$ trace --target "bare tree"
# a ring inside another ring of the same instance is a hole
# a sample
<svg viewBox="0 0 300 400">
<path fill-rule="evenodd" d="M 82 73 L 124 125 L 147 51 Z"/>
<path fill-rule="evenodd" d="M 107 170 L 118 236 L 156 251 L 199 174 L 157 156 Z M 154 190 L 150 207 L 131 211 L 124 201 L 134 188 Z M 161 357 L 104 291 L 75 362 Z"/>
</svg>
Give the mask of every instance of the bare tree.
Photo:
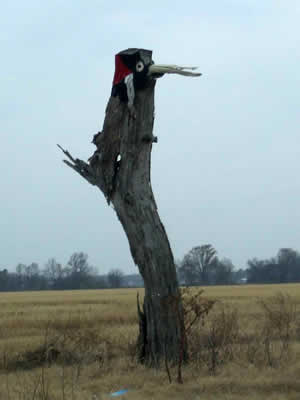
<svg viewBox="0 0 300 400">
<path fill-rule="evenodd" d="M 67 286 L 73 289 L 80 289 L 89 287 L 89 282 L 91 279 L 93 268 L 89 265 L 88 260 L 88 255 L 82 252 L 74 252 L 71 256 L 65 269 L 67 275 L 68 281 Z"/>
<path fill-rule="evenodd" d="M 107 276 L 108 283 L 109 287 L 114 288 L 119 288 L 122 286 L 123 278 L 124 280 L 124 275 L 122 271 L 118 269 L 113 269 L 111 270 L 110 270 Z"/>
<path fill-rule="evenodd" d="M 234 266 L 231 260 L 227 258 L 223 258 L 223 259 L 216 262 L 214 278 L 214 284 L 223 284 L 221 285 L 228 284 L 232 284 L 233 282 L 233 275 L 235 267 Z"/>
<path fill-rule="evenodd" d="M 39 265 L 34 262 L 28 265 L 22 264 L 18 264 L 16 268 L 17 280 L 17 284 L 18 290 L 40 290 L 45 288 L 46 282 L 44 278 L 41 274 L 39 269 Z"/>
<path fill-rule="evenodd" d="M 63 280 L 65 275 L 65 271 L 61 264 L 57 262 L 55 258 L 50 258 L 47 262 L 43 271 L 46 278 L 49 284 L 52 289 L 61 289 L 63 285 Z"/>
<path fill-rule="evenodd" d="M 65 163 L 93 185 L 97 186 L 103 193 L 108 203 L 111 203 L 124 229 L 128 239 L 132 256 L 144 280 L 145 292 L 143 311 L 138 306 L 138 313 L 140 322 L 139 347 L 139 359 L 150 365 L 158 365 L 161 359 L 177 361 L 183 352 L 186 356 L 186 342 L 183 324 L 183 313 L 173 256 L 164 227 L 159 217 L 151 186 L 150 173 L 152 144 L 158 140 L 153 136 L 154 110 L 154 95 L 155 79 L 166 73 L 175 73 L 191 76 L 200 76 L 181 67 L 152 64 L 152 51 L 140 49 L 129 49 L 117 54 L 112 94 L 108 103 L 102 132 L 95 135 L 93 142 L 97 148 L 94 154 L 87 163 L 79 159 L 74 159 L 69 152 L 60 147 L 68 158 Z"/>
<path fill-rule="evenodd" d="M 217 253 L 211 244 L 206 244 L 201 246 L 197 246 L 191 249 L 185 256 L 182 262 L 181 268 L 183 272 L 188 278 L 192 283 L 205 284 L 210 284 L 210 278 L 209 280 L 210 273 L 215 267 L 218 260 L 217 257 Z"/>
</svg>

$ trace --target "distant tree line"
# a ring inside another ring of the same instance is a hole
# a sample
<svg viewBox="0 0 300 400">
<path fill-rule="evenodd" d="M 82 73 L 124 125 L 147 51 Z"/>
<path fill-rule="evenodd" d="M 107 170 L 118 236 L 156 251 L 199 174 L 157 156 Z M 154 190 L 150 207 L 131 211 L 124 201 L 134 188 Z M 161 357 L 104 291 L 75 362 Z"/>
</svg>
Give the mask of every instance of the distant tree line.
<svg viewBox="0 0 300 400">
<path fill-rule="evenodd" d="M 206 245 L 197 246 L 191 249 L 177 265 L 178 276 L 180 283 L 188 286 L 209 285 L 223 285 L 239 283 L 246 272 L 242 270 L 236 271 L 234 266 L 231 260 L 227 258 L 219 259 L 216 251 L 213 246 L 209 244 L 204 244 Z"/>
<path fill-rule="evenodd" d="M 281 248 L 275 257 L 263 261 L 256 258 L 250 259 L 247 263 L 248 269 L 236 269 L 231 260 L 227 258 L 219 259 L 213 245 L 205 244 L 192 248 L 177 264 L 177 276 L 180 284 L 190 286 L 213 285 L 225 285 L 247 283 L 277 283 L 300 282 L 300 254 L 295 250 L 288 248 Z M 126 275 L 119 269 L 111 269 L 107 275 L 99 275 L 96 269 L 89 264 L 88 255 L 82 252 L 74 252 L 65 266 L 57 262 L 55 258 L 50 258 L 42 270 L 35 262 L 28 265 L 22 264 L 17 264 L 15 272 L 8 272 L 6 268 L 0 269 L 0 291 L 64 290 L 117 288 L 124 287 L 143 287 L 142 277 L 138 274 Z"/>
<path fill-rule="evenodd" d="M 32 263 L 28 265 L 22 264 L 17 264 L 15 272 L 10 272 L 6 269 L 0 269 L 0 291 L 15 291 L 38 290 L 60 290 L 83 289 L 93 289 L 114 288 L 121 287 L 123 283 L 123 274 L 121 270 L 117 269 L 111 270 L 107 276 L 102 276 L 98 275 L 96 269 L 91 266 L 88 262 L 88 255 L 82 252 L 72 254 L 67 264 L 64 267 L 53 258 L 50 258 L 42 270 L 37 263 Z"/>
<path fill-rule="evenodd" d="M 260 260 L 256 258 L 252 259 L 248 261 L 247 278 L 247 283 L 279 283 L 300 282 L 300 254 L 296 251 L 290 248 L 283 248 L 278 251 L 277 256 L 269 259 L 264 260 Z"/>
<path fill-rule="evenodd" d="M 190 285 L 220 285 L 246 283 L 279 283 L 300 282 L 300 254 L 296 251 L 290 248 L 283 248 L 279 250 L 277 256 L 266 260 L 251 259 L 247 261 L 248 268 L 244 270 L 242 269 L 237 270 L 230 259 L 224 258 L 220 260 L 215 249 L 209 244 L 193 247 L 177 265 L 178 277 L 181 284 Z"/>
</svg>

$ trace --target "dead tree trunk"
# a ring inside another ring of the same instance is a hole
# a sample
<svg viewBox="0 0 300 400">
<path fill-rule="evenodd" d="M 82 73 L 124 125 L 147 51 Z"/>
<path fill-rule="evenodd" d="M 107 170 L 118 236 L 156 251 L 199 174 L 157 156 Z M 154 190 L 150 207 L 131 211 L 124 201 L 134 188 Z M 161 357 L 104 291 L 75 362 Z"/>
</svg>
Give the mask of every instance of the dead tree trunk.
<svg viewBox="0 0 300 400">
<path fill-rule="evenodd" d="M 159 217 L 151 186 L 150 174 L 152 145 L 156 140 L 152 133 L 154 118 L 154 94 L 155 80 L 150 79 L 145 89 L 137 92 L 135 100 L 135 118 L 131 116 L 126 103 L 120 101 L 118 97 L 111 97 L 107 106 L 103 130 L 94 139 L 97 149 L 88 164 L 81 160 L 75 159 L 66 151 L 62 149 L 70 161 L 65 160 L 66 164 L 70 166 L 92 184 L 97 186 L 101 190 L 108 202 L 112 204 L 129 240 L 131 254 L 144 280 L 145 292 L 143 311 L 138 307 L 140 332 L 138 340 L 139 348 L 139 359 L 148 365 L 157 366 L 161 360 L 176 361 L 186 358 L 187 345 L 185 336 L 182 307 L 173 255 L 169 243 L 164 227 Z"/>
</svg>

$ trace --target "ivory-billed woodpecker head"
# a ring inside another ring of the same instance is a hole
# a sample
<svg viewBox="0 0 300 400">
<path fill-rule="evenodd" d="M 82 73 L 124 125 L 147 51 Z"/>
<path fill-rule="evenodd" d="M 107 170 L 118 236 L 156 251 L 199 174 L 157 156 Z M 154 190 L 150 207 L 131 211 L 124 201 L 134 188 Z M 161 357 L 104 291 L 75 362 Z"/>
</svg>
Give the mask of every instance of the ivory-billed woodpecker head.
<svg viewBox="0 0 300 400">
<path fill-rule="evenodd" d="M 143 89 L 146 85 L 149 79 L 155 79 L 167 74 L 177 74 L 187 76 L 196 77 L 201 75 L 201 73 L 193 72 L 198 67 L 184 67 L 175 65 L 161 64 L 155 64 L 152 59 L 152 51 L 143 49 L 131 48 L 120 52 L 115 57 L 115 72 L 113 81 L 112 96 L 119 96 L 120 100 L 124 102 L 128 102 L 128 107 L 133 107 L 135 92 L 137 90 Z"/>
</svg>

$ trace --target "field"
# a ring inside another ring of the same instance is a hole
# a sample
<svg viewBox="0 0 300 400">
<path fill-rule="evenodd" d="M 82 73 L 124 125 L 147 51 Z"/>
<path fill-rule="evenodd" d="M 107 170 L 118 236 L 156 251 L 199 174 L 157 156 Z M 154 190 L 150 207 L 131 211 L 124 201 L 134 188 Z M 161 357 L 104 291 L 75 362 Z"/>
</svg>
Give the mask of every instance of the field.
<svg viewBox="0 0 300 400">
<path fill-rule="evenodd" d="M 203 298 L 218 300 L 213 309 L 204 320 L 204 324 L 198 324 L 190 334 L 191 362 L 182 368 L 183 384 L 176 383 L 177 367 L 170 367 L 172 383 L 170 383 L 164 366 L 159 370 L 151 370 L 137 364 L 135 358 L 135 341 L 138 330 L 136 312 L 136 289 L 84 291 L 0 293 L 0 400 L 83 400 L 110 399 L 109 393 L 122 389 L 130 390 L 121 399 L 189 399 L 193 400 L 260 399 L 276 400 L 283 399 L 300 400 L 300 284 L 284 285 L 253 285 L 204 288 Z M 139 289 L 141 298 L 144 290 Z"/>
</svg>

